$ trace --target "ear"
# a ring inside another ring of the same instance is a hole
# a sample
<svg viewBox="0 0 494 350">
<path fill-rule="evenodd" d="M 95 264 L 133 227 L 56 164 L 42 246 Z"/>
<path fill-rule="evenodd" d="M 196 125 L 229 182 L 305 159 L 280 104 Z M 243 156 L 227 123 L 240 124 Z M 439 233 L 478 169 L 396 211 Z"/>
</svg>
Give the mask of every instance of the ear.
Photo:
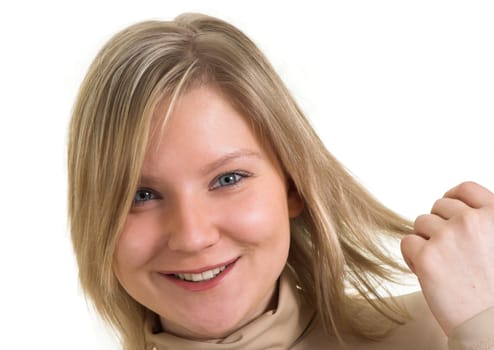
<svg viewBox="0 0 494 350">
<path fill-rule="evenodd" d="M 302 211 L 304 208 L 304 203 L 293 182 L 291 179 L 288 180 L 287 199 L 289 218 L 294 218 L 300 215 Z"/>
</svg>

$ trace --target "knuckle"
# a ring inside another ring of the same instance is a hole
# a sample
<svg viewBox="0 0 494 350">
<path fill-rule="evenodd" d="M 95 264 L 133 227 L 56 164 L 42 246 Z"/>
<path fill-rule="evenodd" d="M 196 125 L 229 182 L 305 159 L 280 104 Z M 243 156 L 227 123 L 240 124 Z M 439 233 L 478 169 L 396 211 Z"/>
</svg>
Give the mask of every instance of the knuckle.
<svg viewBox="0 0 494 350">
<path fill-rule="evenodd" d="M 441 216 L 441 213 L 447 212 L 451 204 L 451 198 L 445 197 L 438 199 L 434 202 L 430 212 L 431 214 L 435 214 Z"/>
<path fill-rule="evenodd" d="M 456 235 L 458 230 L 454 226 L 450 225 L 446 225 L 440 228 L 434 238 L 436 246 L 435 246 L 437 254 L 448 251 L 453 248 L 458 240 L 458 238 Z"/>
<path fill-rule="evenodd" d="M 404 253 L 408 251 L 408 249 L 412 244 L 413 246 L 414 239 L 413 234 L 407 234 L 401 239 L 400 244 L 401 251 Z"/>
<path fill-rule="evenodd" d="M 419 252 L 415 258 L 414 265 L 416 272 L 423 276 L 428 276 L 432 275 L 434 269 L 438 264 L 438 254 L 433 246 L 427 246 Z"/>
<path fill-rule="evenodd" d="M 407 255 L 408 249 L 407 250 L 409 243 L 409 235 L 407 235 L 401 239 L 400 244 L 400 249 L 402 253 L 402 255 Z"/>
<path fill-rule="evenodd" d="M 458 220 L 462 228 L 468 232 L 472 232 L 476 231 L 479 227 L 480 225 L 481 219 L 477 211 L 473 210 L 467 210 L 462 213 L 462 214 L 458 216 Z"/>
<path fill-rule="evenodd" d="M 417 216 L 417 217 L 414 222 L 414 227 L 417 228 L 417 227 L 422 225 L 424 221 L 425 219 L 426 221 L 427 215 L 425 214 L 424 214 Z"/>
<path fill-rule="evenodd" d="M 458 191 L 464 193 L 469 193 L 476 189 L 479 185 L 476 182 L 472 181 L 464 181 L 458 185 Z"/>
<path fill-rule="evenodd" d="M 438 209 L 441 205 L 443 201 L 442 197 L 441 199 L 437 199 L 434 203 L 431 209 L 431 212 L 433 212 Z"/>
<path fill-rule="evenodd" d="M 453 231 L 449 225 L 444 225 L 438 228 L 437 227 L 437 231 L 435 235 L 437 238 L 442 240 L 442 239 L 450 237 L 452 235 L 452 231 Z"/>
</svg>

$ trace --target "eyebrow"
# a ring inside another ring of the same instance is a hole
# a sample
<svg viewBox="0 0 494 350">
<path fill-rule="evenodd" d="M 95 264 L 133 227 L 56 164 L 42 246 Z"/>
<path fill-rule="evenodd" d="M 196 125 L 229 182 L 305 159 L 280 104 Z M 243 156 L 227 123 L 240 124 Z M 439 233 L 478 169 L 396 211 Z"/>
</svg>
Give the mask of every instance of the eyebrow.
<svg viewBox="0 0 494 350">
<path fill-rule="evenodd" d="M 232 151 L 225 154 L 213 161 L 200 168 L 201 173 L 208 174 L 236 159 L 248 157 L 254 157 L 262 159 L 261 153 L 255 151 L 244 149 L 240 149 L 238 150 Z M 148 184 L 152 185 L 160 182 L 160 178 L 149 174 L 140 177 L 138 183 L 141 184 Z"/>
<path fill-rule="evenodd" d="M 201 173 L 207 174 L 212 172 L 217 169 L 234 160 L 239 158 L 252 157 L 262 158 L 259 152 L 244 149 L 240 149 L 230 152 L 226 153 L 219 158 L 206 165 L 201 168 Z"/>
</svg>

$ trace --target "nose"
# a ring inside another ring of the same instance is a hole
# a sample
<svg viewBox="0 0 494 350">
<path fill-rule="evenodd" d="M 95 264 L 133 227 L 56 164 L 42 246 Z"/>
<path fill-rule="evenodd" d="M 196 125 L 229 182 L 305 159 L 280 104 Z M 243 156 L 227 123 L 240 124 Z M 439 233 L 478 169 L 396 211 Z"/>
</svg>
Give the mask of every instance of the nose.
<svg viewBox="0 0 494 350">
<path fill-rule="evenodd" d="M 212 246 L 218 241 L 220 236 L 217 228 L 214 224 L 210 212 L 211 208 L 194 195 L 188 195 L 187 197 L 183 197 L 179 200 L 175 201 L 174 205 L 166 219 L 167 236 L 168 238 L 167 244 L 169 249 L 173 251 L 188 253 L 193 253 L 198 252 Z"/>
</svg>

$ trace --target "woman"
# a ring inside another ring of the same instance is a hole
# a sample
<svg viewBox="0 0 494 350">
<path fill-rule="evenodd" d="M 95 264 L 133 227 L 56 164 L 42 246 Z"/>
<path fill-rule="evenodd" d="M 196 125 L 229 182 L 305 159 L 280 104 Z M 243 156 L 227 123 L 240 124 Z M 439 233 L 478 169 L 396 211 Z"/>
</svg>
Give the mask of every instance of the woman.
<svg viewBox="0 0 494 350">
<path fill-rule="evenodd" d="M 446 193 L 432 208 L 431 214 L 420 216 L 413 225 L 380 204 L 367 193 L 326 150 L 275 72 L 255 45 L 236 28 L 218 19 L 189 13 L 169 22 L 146 22 L 129 27 L 110 40 L 95 59 L 82 86 L 71 123 L 69 149 L 69 206 L 72 238 L 80 271 L 81 285 L 102 316 L 119 331 L 125 349 L 337 349 L 344 346 L 351 349 L 448 349 L 486 348 L 494 345 L 494 265 L 490 256 L 494 246 L 494 194 L 477 184 L 464 183 Z M 423 293 L 399 298 L 384 297 L 378 291 L 381 281 L 394 280 L 407 270 L 387 254 L 382 241 L 388 237 L 401 238 L 404 258 L 421 283 Z"/>
</svg>

